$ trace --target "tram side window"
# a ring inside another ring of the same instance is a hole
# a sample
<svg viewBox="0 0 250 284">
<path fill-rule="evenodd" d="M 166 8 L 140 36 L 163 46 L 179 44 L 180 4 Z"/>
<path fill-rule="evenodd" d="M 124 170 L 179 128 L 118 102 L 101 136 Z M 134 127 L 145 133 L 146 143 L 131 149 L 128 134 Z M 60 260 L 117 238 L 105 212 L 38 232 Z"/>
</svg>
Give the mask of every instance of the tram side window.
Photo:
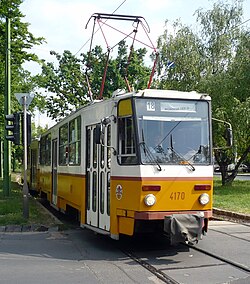
<svg viewBox="0 0 250 284">
<path fill-rule="evenodd" d="M 59 165 L 79 165 L 81 161 L 81 118 L 80 116 L 76 118 L 75 118 L 68 123 L 66 123 L 62 126 L 59 129 Z"/>
<path fill-rule="evenodd" d="M 118 147 L 119 151 L 118 160 L 120 164 L 136 164 L 138 161 L 135 148 L 135 140 L 134 131 L 133 120 L 131 116 L 127 117 L 122 117 L 118 119 L 118 130 L 119 134 L 118 141 Z"/>
<path fill-rule="evenodd" d="M 69 122 L 69 164 L 72 165 L 79 165 L 81 160 L 81 118 L 80 116 L 76 118 Z"/>
<path fill-rule="evenodd" d="M 96 168 L 97 166 L 97 151 L 96 136 L 96 128 L 94 128 L 93 133 L 93 145 L 92 143 L 93 151 L 93 167 Z"/>
<path fill-rule="evenodd" d="M 87 142 L 87 146 L 86 144 L 87 150 L 87 166 L 89 169 L 90 165 L 91 159 L 90 153 L 91 141 L 91 130 L 89 129 L 87 129 L 87 140 L 86 138 Z"/>
<path fill-rule="evenodd" d="M 41 137 L 40 146 L 40 164 L 43 165 L 50 165 L 51 163 L 51 135 L 50 133 L 45 136 Z"/>
<path fill-rule="evenodd" d="M 110 146 L 108 147 L 107 148 L 107 153 L 108 169 L 112 168 L 111 167 L 111 146 L 110 148 L 111 144 L 111 125 L 108 125 L 107 130 L 107 146 Z"/>
<path fill-rule="evenodd" d="M 66 124 L 59 128 L 59 165 L 65 165 L 67 164 L 68 154 L 68 124 Z"/>
</svg>

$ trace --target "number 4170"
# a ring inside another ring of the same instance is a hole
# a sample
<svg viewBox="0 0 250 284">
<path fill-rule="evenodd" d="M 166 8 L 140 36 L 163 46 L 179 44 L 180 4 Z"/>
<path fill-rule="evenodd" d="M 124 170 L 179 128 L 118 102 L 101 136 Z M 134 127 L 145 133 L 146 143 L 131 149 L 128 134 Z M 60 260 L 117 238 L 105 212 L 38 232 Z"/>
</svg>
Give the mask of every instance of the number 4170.
<svg viewBox="0 0 250 284">
<path fill-rule="evenodd" d="M 173 200 L 184 200 L 185 198 L 185 192 L 172 192 L 170 195 L 170 199 Z"/>
</svg>

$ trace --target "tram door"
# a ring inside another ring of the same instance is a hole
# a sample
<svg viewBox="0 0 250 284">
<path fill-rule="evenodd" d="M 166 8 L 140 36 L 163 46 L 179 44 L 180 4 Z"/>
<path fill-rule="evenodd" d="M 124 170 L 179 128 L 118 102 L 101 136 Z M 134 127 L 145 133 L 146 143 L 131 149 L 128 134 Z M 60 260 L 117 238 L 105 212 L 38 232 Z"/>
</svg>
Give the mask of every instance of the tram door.
<svg viewBox="0 0 250 284">
<path fill-rule="evenodd" d="M 86 223 L 89 225 L 108 231 L 110 230 L 110 163 L 111 151 L 109 147 L 106 147 L 106 145 L 110 145 L 110 139 L 111 135 L 110 131 L 111 127 L 109 126 L 105 127 L 104 136 L 104 143 L 105 147 L 99 144 L 96 144 L 96 125 L 92 125 L 87 127 L 87 159 L 86 164 L 87 168 L 86 197 L 87 218 Z"/>
<path fill-rule="evenodd" d="M 53 205 L 57 205 L 57 164 L 58 160 L 57 149 L 57 139 L 56 139 L 52 141 L 52 203 Z"/>
</svg>

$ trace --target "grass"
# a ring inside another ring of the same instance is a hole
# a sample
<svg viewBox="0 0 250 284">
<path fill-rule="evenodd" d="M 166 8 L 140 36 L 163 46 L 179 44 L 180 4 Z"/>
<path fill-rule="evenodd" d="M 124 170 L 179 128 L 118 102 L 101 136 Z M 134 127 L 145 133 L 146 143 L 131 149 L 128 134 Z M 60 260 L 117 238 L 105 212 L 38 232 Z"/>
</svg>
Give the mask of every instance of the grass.
<svg viewBox="0 0 250 284">
<path fill-rule="evenodd" d="M 230 186 L 222 186 L 221 184 L 221 180 L 216 178 L 214 180 L 214 186 L 213 207 L 226 210 L 233 211 L 239 213 L 250 214 L 250 181 L 246 180 L 234 180 L 233 184 Z"/>
<path fill-rule="evenodd" d="M 14 182 L 11 183 L 11 189 L 10 196 L 7 197 L 3 195 L 3 189 L 2 180 L 0 180 L 0 226 L 11 225 L 39 225 L 50 226 L 55 225 L 55 221 L 37 202 L 33 197 L 29 198 L 29 218 L 27 219 L 23 217 L 23 207 L 22 188 L 20 185 Z"/>
<path fill-rule="evenodd" d="M 14 182 L 11 183 L 11 192 L 9 197 L 3 197 L 3 187 L 1 179 L 0 181 L 0 226 L 9 225 L 30 225 L 34 224 L 47 226 L 47 227 L 55 225 L 55 221 L 38 203 L 34 198 L 29 198 L 29 219 L 25 219 L 23 216 L 23 211 L 22 188 L 18 183 Z M 240 213 L 250 214 L 250 181 L 245 181 L 235 180 L 232 186 L 221 186 L 221 182 L 219 178 L 214 178 L 214 195 L 213 199 L 214 201 L 213 206 L 220 209 L 223 209 Z"/>
</svg>

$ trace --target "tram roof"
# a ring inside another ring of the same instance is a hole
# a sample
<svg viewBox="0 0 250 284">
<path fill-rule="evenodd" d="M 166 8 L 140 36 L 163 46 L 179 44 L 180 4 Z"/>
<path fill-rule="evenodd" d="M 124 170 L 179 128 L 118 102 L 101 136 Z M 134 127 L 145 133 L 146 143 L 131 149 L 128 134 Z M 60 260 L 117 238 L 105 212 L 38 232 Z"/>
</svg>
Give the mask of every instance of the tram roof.
<svg viewBox="0 0 250 284">
<path fill-rule="evenodd" d="M 210 96 L 206 94 L 198 93 L 195 91 L 187 92 L 172 90 L 164 90 L 150 89 L 146 89 L 141 91 L 134 95 L 136 96 L 140 96 L 156 98 L 160 98 L 177 99 L 181 99 L 200 100 L 211 100 L 211 98 Z"/>
<path fill-rule="evenodd" d="M 81 110 L 86 109 L 91 107 L 95 107 L 99 104 L 108 103 L 132 97 L 151 98 L 155 98 L 164 99 L 162 98 L 171 99 L 204 100 L 208 101 L 212 100 L 210 96 L 206 94 L 198 93 L 195 91 L 188 92 L 172 90 L 167 90 L 149 89 L 145 89 L 143 90 L 135 91 L 131 92 L 127 92 L 124 90 L 118 90 L 113 93 L 111 97 L 111 98 L 99 100 L 95 100 L 83 106 L 72 112 L 49 129 L 43 134 L 45 135 L 49 132 L 55 127 L 59 124 L 63 124 L 64 121 L 81 111 Z"/>
<path fill-rule="evenodd" d="M 97 100 L 91 103 L 80 108 L 81 109 L 94 104 L 102 102 L 109 101 L 119 100 L 131 97 L 141 97 L 156 98 L 177 99 L 198 100 L 205 100 L 210 101 L 211 97 L 208 95 L 203 93 L 199 93 L 195 91 L 185 92 L 186 91 L 169 90 L 149 89 L 146 89 L 142 90 L 130 92 L 127 92 L 123 90 L 118 90 L 113 93 L 111 97 L 112 98 L 101 100 Z"/>
<path fill-rule="evenodd" d="M 173 90 L 168 90 L 150 89 L 145 89 L 137 92 L 133 92 L 122 95 L 120 96 L 124 96 L 141 97 L 162 98 L 177 99 L 181 99 L 200 100 L 211 100 L 211 98 L 209 95 L 202 93 L 198 93 L 195 91 L 188 92 Z"/>
<path fill-rule="evenodd" d="M 91 107 L 92 106 L 96 106 L 97 104 L 106 102 L 106 103 L 114 101 L 119 101 L 119 100 L 131 97 L 141 97 L 156 98 L 177 99 L 198 100 L 205 100 L 210 101 L 211 97 L 208 95 L 203 93 L 199 93 L 195 91 L 186 92 L 182 91 L 172 90 L 147 89 L 146 89 L 142 90 L 130 92 L 126 92 L 125 90 L 117 90 L 112 94 L 111 98 L 99 100 L 95 100 L 81 107 L 75 111 L 70 114 L 70 116 L 79 111 L 85 108 Z M 66 119 L 66 117 L 63 119 L 62 120 Z"/>
</svg>

